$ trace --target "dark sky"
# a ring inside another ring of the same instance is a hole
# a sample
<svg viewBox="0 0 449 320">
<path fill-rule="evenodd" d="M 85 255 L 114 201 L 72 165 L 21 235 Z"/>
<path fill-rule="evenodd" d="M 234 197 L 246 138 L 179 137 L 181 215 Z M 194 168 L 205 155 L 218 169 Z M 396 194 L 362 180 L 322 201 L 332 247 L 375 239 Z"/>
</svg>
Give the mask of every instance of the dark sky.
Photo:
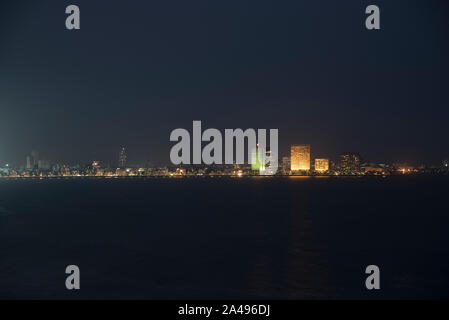
<svg viewBox="0 0 449 320">
<path fill-rule="evenodd" d="M 0 165 L 6 162 L 23 164 L 27 153 L 37 149 L 43 158 L 64 163 L 87 163 L 94 159 L 112 163 L 117 163 L 120 145 L 126 145 L 130 163 L 169 163 L 169 133 L 178 126 L 191 130 L 192 120 L 203 120 L 203 128 L 278 128 L 281 155 L 286 153 L 290 144 L 311 144 L 312 157 L 335 157 L 342 151 L 359 151 L 365 159 L 373 161 L 408 161 L 412 163 L 438 163 L 448 156 L 449 144 L 449 5 L 446 0 L 337 1 L 333 0 L 281 1 L 142 0 L 116 1 L 109 0 L 47 1 L 2 0 L 0 6 Z M 65 6 L 76 3 L 81 9 L 81 31 L 65 30 Z M 370 4 L 379 5 L 381 12 L 381 31 L 365 30 L 365 7 Z"/>
</svg>

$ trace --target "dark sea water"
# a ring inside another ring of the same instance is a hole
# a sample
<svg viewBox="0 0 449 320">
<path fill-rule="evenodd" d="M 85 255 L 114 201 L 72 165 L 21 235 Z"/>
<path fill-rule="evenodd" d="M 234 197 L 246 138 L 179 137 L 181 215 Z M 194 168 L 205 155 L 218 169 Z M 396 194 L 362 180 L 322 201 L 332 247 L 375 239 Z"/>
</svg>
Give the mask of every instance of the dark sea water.
<svg viewBox="0 0 449 320">
<path fill-rule="evenodd" d="M 85 178 L 33 180 L 0 180 L 0 299 L 216 299 L 266 298 L 281 299 L 358 299 L 449 298 L 449 176 L 420 177 L 400 176 L 384 178 L 180 178 L 143 178 L 105 179 Z M 81 290 L 71 292 L 65 288 L 65 267 L 72 264 L 78 265 L 81 271 Z M 365 287 L 365 267 L 371 264 L 378 265 L 381 273 L 381 290 L 369 292 Z"/>
</svg>

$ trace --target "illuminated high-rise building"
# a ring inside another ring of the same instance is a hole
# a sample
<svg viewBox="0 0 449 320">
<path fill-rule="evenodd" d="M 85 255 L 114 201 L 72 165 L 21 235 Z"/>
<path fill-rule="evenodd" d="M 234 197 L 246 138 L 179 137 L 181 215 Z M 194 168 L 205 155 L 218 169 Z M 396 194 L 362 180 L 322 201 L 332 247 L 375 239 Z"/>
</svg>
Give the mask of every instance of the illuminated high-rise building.
<svg viewBox="0 0 449 320">
<path fill-rule="evenodd" d="M 259 171 L 259 174 L 262 174 L 265 170 L 265 166 L 266 158 L 265 160 L 266 152 L 264 148 L 259 148 L 258 144 L 257 147 L 252 150 L 251 155 L 251 169 L 254 171 Z"/>
<path fill-rule="evenodd" d="M 291 170 L 294 171 L 306 171 L 310 170 L 310 145 L 292 145 L 291 148 Z"/>
<path fill-rule="evenodd" d="M 324 172 L 329 171 L 329 159 L 325 159 L 321 158 L 323 159 L 315 159 L 315 171 L 320 172 Z"/>
<path fill-rule="evenodd" d="M 339 168 L 341 173 L 346 174 L 356 174 L 360 172 L 360 155 L 357 153 L 344 153 L 340 155 L 340 157 Z"/>
<path fill-rule="evenodd" d="M 274 175 L 277 173 L 278 169 L 278 162 L 277 155 L 273 154 L 273 152 L 271 150 L 267 150 L 265 154 L 266 155 L 265 162 L 265 166 L 264 171 L 261 171 L 260 174 L 263 175 Z"/>
<path fill-rule="evenodd" d="M 119 154 L 119 168 L 125 168 L 127 160 L 126 151 L 125 147 L 122 147 Z"/>
</svg>

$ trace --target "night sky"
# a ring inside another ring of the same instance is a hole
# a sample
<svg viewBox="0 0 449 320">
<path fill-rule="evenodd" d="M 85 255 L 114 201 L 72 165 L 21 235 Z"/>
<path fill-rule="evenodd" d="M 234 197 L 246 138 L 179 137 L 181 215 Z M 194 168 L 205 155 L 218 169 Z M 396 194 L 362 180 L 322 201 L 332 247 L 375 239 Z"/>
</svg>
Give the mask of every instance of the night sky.
<svg viewBox="0 0 449 320">
<path fill-rule="evenodd" d="M 382 161 L 437 164 L 449 156 L 449 4 L 447 0 L 361 1 L 310 0 L 280 1 L 143 0 L 117 1 L 106 0 L 48 1 L 2 0 L 0 6 L 0 166 L 7 162 L 23 166 L 27 153 L 38 150 L 42 158 L 61 163 L 88 163 L 94 159 L 113 164 L 117 164 L 120 145 L 126 145 L 130 164 L 150 163 L 169 164 L 170 132 L 179 127 L 191 130 L 193 120 L 202 120 L 203 128 L 278 128 L 281 156 L 287 154 L 289 144 L 311 144 L 312 157 L 335 157 L 342 151 L 360 152 L 364 159 L 377 162 Z M 381 31 L 368 31 L 365 27 L 365 7 L 370 4 L 379 5 L 381 12 Z M 81 31 L 65 30 L 65 7 L 71 4 L 79 5 L 81 12 Z"/>
</svg>

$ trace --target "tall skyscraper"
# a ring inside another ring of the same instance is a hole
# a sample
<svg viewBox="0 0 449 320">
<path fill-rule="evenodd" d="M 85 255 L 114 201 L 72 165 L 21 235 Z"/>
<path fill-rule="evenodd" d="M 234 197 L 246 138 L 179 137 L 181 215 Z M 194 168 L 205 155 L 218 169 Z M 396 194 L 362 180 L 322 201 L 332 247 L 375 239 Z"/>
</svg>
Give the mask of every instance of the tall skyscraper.
<svg viewBox="0 0 449 320">
<path fill-rule="evenodd" d="M 342 153 L 340 156 L 339 168 L 341 172 L 341 173 L 348 174 L 355 174 L 360 172 L 360 155 L 357 153 Z"/>
<path fill-rule="evenodd" d="M 122 147 L 119 154 L 119 168 L 124 168 L 126 167 L 126 163 L 127 159 L 125 147 Z"/>
<path fill-rule="evenodd" d="M 271 150 L 266 150 L 265 148 L 261 148 L 257 143 L 257 147 L 252 150 L 251 155 L 251 169 L 254 171 L 258 171 L 260 175 L 274 175 L 277 170 L 277 159 L 273 159 Z"/>
<path fill-rule="evenodd" d="M 257 145 L 257 147 L 253 149 L 252 148 L 251 157 L 251 170 L 256 171 L 261 171 L 265 170 L 265 149 L 261 148 Z"/>
<path fill-rule="evenodd" d="M 315 171 L 320 172 L 330 171 L 329 170 L 329 159 L 315 159 Z"/>
<path fill-rule="evenodd" d="M 277 155 L 274 155 L 272 151 L 271 150 L 267 150 L 265 154 L 265 160 L 264 158 L 265 166 L 264 170 L 259 173 L 262 175 L 275 175 L 277 172 L 279 168 L 278 167 L 278 162 Z"/>
<path fill-rule="evenodd" d="M 38 163 L 40 159 L 39 158 L 39 153 L 37 151 L 33 151 L 31 152 L 32 162 L 32 166 L 38 166 Z"/>
<path fill-rule="evenodd" d="M 26 158 L 26 169 L 32 169 L 32 165 L 31 158 L 32 157 L 28 156 Z"/>
<path fill-rule="evenodd" d="M 310 145 L 292 145 L 291 148 L 291 170 L 294 171 L 306 171 L 310 170 Z"/>
</svg>

